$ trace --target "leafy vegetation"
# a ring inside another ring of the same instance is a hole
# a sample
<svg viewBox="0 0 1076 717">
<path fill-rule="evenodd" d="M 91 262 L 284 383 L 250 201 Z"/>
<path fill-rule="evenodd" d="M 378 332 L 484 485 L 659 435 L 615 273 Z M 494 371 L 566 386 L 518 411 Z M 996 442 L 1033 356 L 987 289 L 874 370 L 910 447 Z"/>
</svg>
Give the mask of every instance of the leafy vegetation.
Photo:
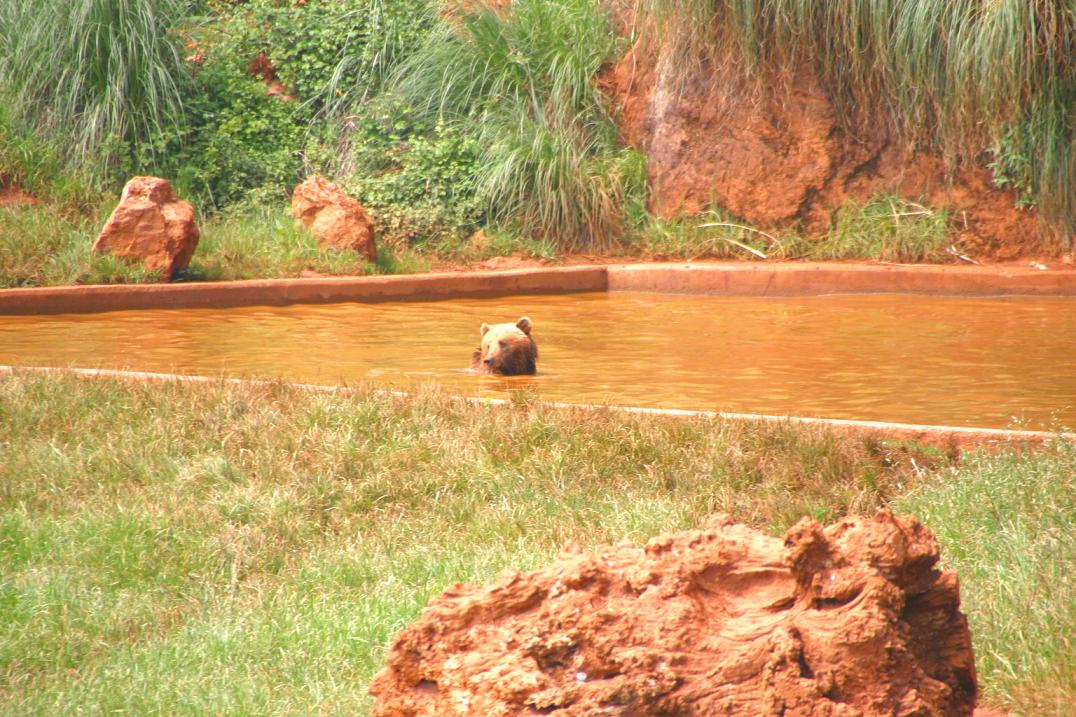
<svg viewBox="0 0 1076 717">
<path fill-rule="evenodd" d="M 180 133 L 160 138 L 165 148 L 159 154 L 168 158 L 160 170 L 174 178 L 182 193 L 197 200 L 204 207 L 222 207 L 237 203 L 252 193 L 264 203 L 282 202 L 303 174 L 312 170 L 327 171 L 340 163 L 336 152 L 345 111 L 379 91 L 386 73 L 415 47 L 431 22 L 428 0 L 392 2 L 381 0 L 311 0 L 300 6 L 279 0 L 253 0 L 239 5 L 216 3 L 210 20 L 187 31 L 194 51 L 193 80 L 186 100 L 186 124 Z"/>
<path fill-rule="evenodd" d="M 550 560 L 562 545 L 645 539 L 662 532 L 696 527 L 718 511 L 777 535 L 805 514 L 826 521 L 886 505 L 919 513 L 937 533 L 948 565 L 958 568 L 977 646 L 979 676 L 990 705 L 1020 705 L 1027 714 L 1048 717 L 1053 699 L 1072 704 L 1073 647 L 1063 641 L 1076 627 L 1071 577 L 1076 451 L 1065 445 L 1039 453 L 946 457 L 811 428 L 623 415 L 598 411 L 560 412 L 525 399 L 510 407 L 470 406 L 433 392 L 408 399 L 361 391 L 354 395 L 313 395 L 284 386 L 141 384 L 20 374 L 0 380 L 0 545 L 0 715 L 82 713 L 367 714 L 367 685 L 395 631 L 412 621 L 428 598 L 456 581 L 488 582 L 505 568 L 532 569 Z"/>
<path fill-rule="evenodd" d="M 485 223 L 486 211 L 476 192 L 477 164 L 479 160 L 479 143 L 473 131 L 416 115 L 398 97 L 385 97 L 367 104 L 351 119 L 347 135 L 347 187 L 373 213 L 379 232 L 379 241 L 398 249 L 415 246 L 430 252 L 447 250 L 450 254 L 459 249 L 464 239 Z"/>
<path fill-rule="evenodd" d="M 645 167 L 640 155 L 619 145 L 606 100 L 592 79 L 621 46 L 605 12 L 591 0 L 519 0 L 502 10 L 481 6 L 444 22 L 426 45 L 403 64 L 398 89 L 419 114 L 468 129 L 477 139 L 481 172 L 476 179 L 476 193 L 488 206 L 492 219 L 513 225 L 519 232 L 551 237 L 564 250 L 609 246 L 623 234 L 626 203 L 640 201 L 644 193 Z"/>
<path fill-rule="evenodd" d="M 917 207 L 898 197 L 880 196 L 837 210 L 830 235 L 814 243 L 792 229 L 761 232 L 721 212 L 680 221 L 652 218 L 646 208 L 646 159 L 621 141 L 599 78 L 630 44 L 613 4 L 582 0 L 518 0 L 509 4 L 467 3 L 448 9 L 436 0 L 44 0 L 0 4 L 0 191 L 15 184 L 52 206 L 67 224 L 97 220 L 129 175 L 144 173 L 166 175 L 207 220 L 219 214 L 230 227 L 249 221 L 251 205 L 274 214 L 297 182 L 312 171 L 326 172 L 361 200 L 375 218 L 388 263 L 398 267 L 482 256 L 467 240 L 479 230 L 529 254 L 584 251 L 689 257 L 872 258 L 890 261 L 948 261 L 954 232 L 944 207 Z M 640 0 L 635 36 L 661 37 L 681 50 L 669 67 L 687 80 L 722 64 L 747 78 L 808 63 L 816 69 L 851 131 L 887 112 L 906 142 L 939 149 L 954 160 L 989 161 L 997 184 L 1015 189 L 1023 206 L 1034 204 L 1061 234 L 1076 231 L 1076 64 L 1076 9 L 1064 2 L 893 0 L 826 4 L 805 0 Z M 8 285 L 111 278 L 68 255 L 6 273 Z M 259 260 L 203 265 L 197 276 L 246 276 L 256 265 L 273 275 L 289 275 L 297 264 L 289 258 L 273 269 L 265 261 L 277 251 L 249 246 Z M 7 241 L 15 254 L 0 259 L 9 269 L 42 252 Z M 121 270 L 111 280 L 137 280 L 137 274 Z"/>
<path fill-rule="evenodd" d="M 398 63 L 419 47 L 436 20 L 436 5 L 424 0 L 309 0 L 301 4 L 279 0 L 247 0 L 229 20 L 228 34 L 233 54 L 246 58 L 256 58 L 259 52 L 269 59 L 282 84 L 299 100 L 321 113 L 336 115 L 352 111 L 358 103 L 376 95 Z"/>
</svg>

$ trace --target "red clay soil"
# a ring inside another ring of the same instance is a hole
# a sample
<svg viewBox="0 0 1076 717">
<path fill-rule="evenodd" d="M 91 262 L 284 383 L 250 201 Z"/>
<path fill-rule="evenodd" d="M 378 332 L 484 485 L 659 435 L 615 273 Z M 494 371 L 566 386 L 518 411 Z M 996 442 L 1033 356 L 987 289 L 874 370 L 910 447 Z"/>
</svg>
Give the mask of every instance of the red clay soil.
<svg viewBox="0 0 1076 717">
<path fill-rule="evenodd" d="M 17 185 L 4 185 L 0 182 L 0 207 L 12 206 L 21 204 L 31 206 L 37 204 L 38 200 L 34 197 L 24 192 Z"/>
<path fill-rule="evenodd" d="M 278 78 L 276 66 L 264 52 L 258 52 L 252 59 L 248 67 L 248 73 L 261 79 L 265 85 L 267 93 L 285 102 L 295 102 L 295 97 L 290 94 L 284 84 Z"/>
<path fill-rule="evenodd" d="M 647 155 L 652 209 L 661 216 L 698 213 L 715 203 L 750 222 L 765 227 L 799 224 L 811 234 L 821 234 L 829 227 L 834 210 L 852 198 L 861 202 L 880 192 L 892 192 L 928 205 L 950 208 L 964 250 L 978 257 L 1002 260 L 1041 254 L 1041 228 L 1035 212 L 1016 208 L 1014 193 L 994 187 L 990 171 L 980 166 L 968 166 L 950 171 L 940 156 L 912 149 L 897 140 L 887 121 L 880 119 L 851 137 L 813 73 L 805 68 L 789 79 L 770 83 L 766 88 L 745 87 L 743 81 L 713 79 L 723 73 L 705 71 L 706 78 L 679 84 L 667 50 L 638 44 L 602 81 L 617 100 L 623 137 Z"/>
<path fill-rule="evenodd" d="M 375 717 L 458 715 L 510 717 L 545 714 L 573 717 L 624 716 L 701 717 L 705 715 L 812 717 L 968 716 L 973 713 L 977 686 L 970 635 L 960 607 L 957 576 L 934 569 L 940 553 L 933 535 L 914 518 L 881 512 L 872 518 L 848 518 L 826 528 L 807 518 L 788 531 L 782 542 L 720 516 L 706 530 L 677 533 L 651 540 L 643 549 L 627 544 L 600 547 L 593 555 L 567 551 L 551 566 L 529 574 L 516 573 L 489 587 L 456 585 L 430 602 L 416 623 L 400 632 L 391 648 L 387 665 L 371 682 Z"/>
</svg>

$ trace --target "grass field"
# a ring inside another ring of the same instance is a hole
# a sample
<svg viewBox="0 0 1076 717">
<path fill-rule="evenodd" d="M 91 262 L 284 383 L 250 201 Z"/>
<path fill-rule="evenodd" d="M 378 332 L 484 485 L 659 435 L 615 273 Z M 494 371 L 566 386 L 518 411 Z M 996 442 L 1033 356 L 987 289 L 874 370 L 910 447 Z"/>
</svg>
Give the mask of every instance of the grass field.
<svg viewBox="0 0 1076 717">
<path fill-rule="evenodd" d="M 887 505 L 921 515 L 939 535 L 946 565 L 959 571 L 978 654 L 981 683 L 989 703 L 1053 717 L 1076 697 L 1076 655 L 1066 637 L 1076 633 L 1076 598 L 1071 570 L 1076 560 L 1076 448 L 1064 444 L 1039 453 L 949 456 L 811 429 L 550 410 L 524 396 L 508 407 L 464 404 L 435 392 L 399 399 L 360 390 L 356 395 L 313 395 L 282 386 L 140 384 L 20 374 L 0 380 L 0 715 L 121 714 L 367 714 L 366 687 L 395 631 L 412 621 L 428 598 L 455 581 L 487 582 L 507 568 L 529 569 L 545 563 L 569 540 L 586 546 L 697 526 L 716 511 L 777 534 L 806 514 L 825 521 Z"/>
</svg>

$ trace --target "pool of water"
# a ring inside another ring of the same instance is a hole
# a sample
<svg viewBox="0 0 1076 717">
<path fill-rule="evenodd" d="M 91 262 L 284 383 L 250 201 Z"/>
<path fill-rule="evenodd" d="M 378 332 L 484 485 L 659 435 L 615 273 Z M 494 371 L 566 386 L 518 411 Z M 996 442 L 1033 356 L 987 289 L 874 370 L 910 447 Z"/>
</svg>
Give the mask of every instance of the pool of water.
<svg viewBox="0 0 1076 717">
<path fill-rule="evenodd" d="M 857 295 L 775 298 L 695 296 L 630 293 L 595 293 L 389 303 L 114 312 L 99 314 L 0 317 L 0 364 L 68 366 L 284 379 L 327 384 L 370 382 L 399 388 L 433 381 L 459 394 L 502 397 L 517 389 L 529 389 L 548 400 L 972 426 L 1048 429 L 1076 426 L 1076 300 L 1069 298 L 962 299 L 897 295 Z M 523 314 L 532 318 L 541 353 L 538 376 L 505 378 L 475 374 L 466 369 L 482 323 L 513 321 Z"/>
</svg>

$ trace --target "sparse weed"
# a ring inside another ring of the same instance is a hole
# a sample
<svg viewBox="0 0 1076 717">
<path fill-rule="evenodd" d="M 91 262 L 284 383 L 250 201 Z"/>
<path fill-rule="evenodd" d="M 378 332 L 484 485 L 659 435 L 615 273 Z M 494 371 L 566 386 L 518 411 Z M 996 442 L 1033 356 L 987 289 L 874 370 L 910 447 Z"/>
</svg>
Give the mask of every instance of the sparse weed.
<svg viewBox="0 0 1076 717">
<path fill-rule="evenodd" d="M 944 209 L 934 209 L 891 195 L 877 195 L 862 205 L 850 202 L 838 210 L 832 229 L 819 241 L 810 246 L 809 257 L 820 259 L 842 259 L 853 258 L 900 262 L 944 261 L 954 259 L 947 251 L 954 241 L 947 213 Z"/>
</svg>

